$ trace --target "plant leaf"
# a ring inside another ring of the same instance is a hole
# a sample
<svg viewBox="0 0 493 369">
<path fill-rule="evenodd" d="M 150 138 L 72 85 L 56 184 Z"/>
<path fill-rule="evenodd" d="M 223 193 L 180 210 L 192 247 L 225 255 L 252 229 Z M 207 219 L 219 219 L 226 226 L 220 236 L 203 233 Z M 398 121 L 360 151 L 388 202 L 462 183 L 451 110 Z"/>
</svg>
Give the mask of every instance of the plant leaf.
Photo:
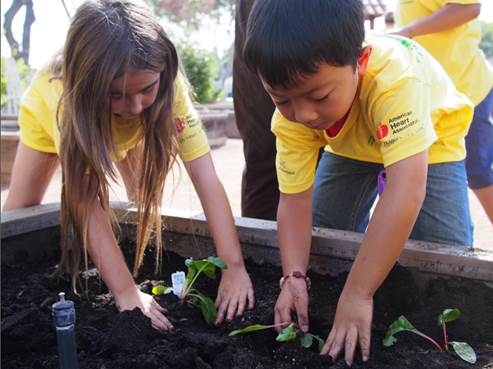
<svg viewBox="0 0 493 369">
<path fill-rule="evenodd" d="M 276 341 L 281 342 L 285 342 L 290 341 L 296 338 L 296 333 L 294 327 L 294 323 L 291 323 L 280 332 L 276 338 Z"/>
<path fill-rule="evenodd" d="M 216 267 L 215 264 L 207 262 L 208 261 L 201 261 L 201 263 L 196 266 L 199 267 L 200 265 L 199 271 L 200 269 L 200 268 L 204 267 L 202 270 L 207 277 L 211 279 L 215 279 L 216 275 L 215 274 Z"/>
<path fill-rule="evenodd" d="M 467 362 L 472 364 L 476 363 L 477 358 L 476 354 L 474 350 L 470 345 L 465 342 L 461 342 L 451 341 L 453 342 L 449 342 L 449 343 L 460 358 Z"/>
<path fill-rule="evenodd" d="M 193 279 L 197 271 L 195 267 L 195 266 L 194 262 L 192 258 L 189 258 L 185 260 L 185 265 L 187 266 L 186 285 L 189 286 Z"/>
<path fill-rule="evenodd" d="M 270 325 L 255 324 L 246 327 L 242 329 L 232 331 L 227 335 L 230 336 L 234 336 L 240 334 L 263 330 L 271 328 L 274 326 Z"/>
<path fill-rule="evenodd" d="M 194 260 L 191 258 L 186 259 L 185 264 L 188 268 L 187 279 L 187 283 L 190 283 L 197 272 L 200 271 L 204 272 L 210 279 L 215 279 L 215 272 L 216 268 L 226 269 L 226 266 L 223 260 L 218 257 L 211 256 L 206 259 L 198 260 Z"/>
<path fill-rule="evenodd" d="M 317 335 L 312 335 L 314 339 L 315 338 L 318 342 L 319 353 L 320 352 L 321 352 L 325 343 L 325 342 L 322 338 Z"/>
<path fill-rule="evenodd" d="M 152 288 L 152 294 L 155 295 L 163 295 L 171 293 L 173 290 L 173 288 L 171 287 L 166 286 L 162 285 L 157 285 Z"/>
<path fill-rule="evenodd" d="M 215 320 L 217 316 L 217 311 L 213 301 L 208 297 L 197 292 L 196 291 L 196 296 L 198 299 L 202 314 L 204 318 L 208 324 L 212 324 Z"/>
<path fill-rule="evenodd" d="M 460 310 L 456 308 L 453 309 L 445 309 L 438 317 L 438 318 L 437 322 L 440 327 L 443 323 L 443 322 L 447 323 L 455 320 L 459 318 L 461 314 Z"/>
<path fill-rule="evenodd" d="M 385 347 L 389 347 L 393 345 L 398 340 L 393 336 L 397 333 L 403 331 L 410 331 L 415 330 L 415 327 L 409 322 L 405 316 L 402 315 L 390 325 L 382 342 Z"/>
<path fill-rule="evenodd" d="M 312 346 L 313 342 L 313 335 L 309 333 L 307 333 L 300 337 L 300 344 L 305 348 L 309 348 Z"/>
<path fill-rule="evenodd" d="M 221 258 L 212 256 L 209 256 L 206 260 L 211 263 L 212 263 L 218 268 L 222 269 L 226 269 L 227 267 L 225 263 Z"/>
</svg>

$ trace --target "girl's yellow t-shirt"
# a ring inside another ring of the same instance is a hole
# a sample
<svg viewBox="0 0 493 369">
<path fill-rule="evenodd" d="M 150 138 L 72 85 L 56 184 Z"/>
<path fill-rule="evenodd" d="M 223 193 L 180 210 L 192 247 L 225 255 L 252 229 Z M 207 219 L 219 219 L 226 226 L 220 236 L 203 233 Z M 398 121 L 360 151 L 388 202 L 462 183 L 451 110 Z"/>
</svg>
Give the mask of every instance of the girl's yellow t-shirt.
<svg viewBox="0 0 493 369">
<path fill-rule="evenodd" d="M 343 126 L 335 137 L 329 137 L 325 131 L 311 129 L 299 123 L 288 120 L 276 109 L 272 119 L 272 131 L 276 136 L 276 167 L 280 191 L 284 193 L 298 193 L 306 190 L 313 185 L 315 169 L 320 148 L 325 146 L 326 151 L 345 157 L 366 162 L 381 163 L 386 167 L 425 150 L 429 150 L 429 164 L 459 161 L 465 158 L 464 138 L 467 133 L 473 114 L 473 105 L 469 99 L 458 91 L 440 64 L 415 42 L 398 36 L 370 36 L 365 44 L 372 48 L 367 72 L 362 78 L 360 88 Z"/>
<path fill-rule="evenodd" d="M 20 140 L 27 146 L 38 151 L 50 153 L 59 153 L 60 143 L 60 133 L 58 128 L 56 116 L 59 100 L 63 89 L 61 81 L 52 79 L 50 75 L 41 73 L 34 77 L 21 102 L 18 120 L 20 128 Z M 174 83 L 175 95 L 172 111 L 172 115 L 179 134 L 180 155 L 183 161 L 190 161 L 198 158 L 210 151 L 206 135 L 202 128 L 201 122 L 190 98 L 187 84 L 183 76 L 179 75 Z M 116 160 L 125 159 L 127 151 L 135 147 L 143 139 L 142 125 L 140 119 L 124 120 L 114 116 L 112 120 L 112 128 L 116 151 L 112 156 Z"/>
<path fill-rule="evenodd" d="M 474 20 L 451 29 L 426 35 L 413 37 L 413 39 L 425 47 L 432 56 L 441 63 L 452 79 L 459 91 L 467 95 L 476 106 L 486 97 L 493 86 L 493 67 L 487 60 L 479 45 L 481 37 L 481 27 L 478 20 Z M 405 26 L 417 20 L 430 15 L 443 7 L 448 3 L 461 4 L 480 4 L 481 0 L 399 0 L 395 12 L 396 23 L 400 26 Z"/>
</svg>

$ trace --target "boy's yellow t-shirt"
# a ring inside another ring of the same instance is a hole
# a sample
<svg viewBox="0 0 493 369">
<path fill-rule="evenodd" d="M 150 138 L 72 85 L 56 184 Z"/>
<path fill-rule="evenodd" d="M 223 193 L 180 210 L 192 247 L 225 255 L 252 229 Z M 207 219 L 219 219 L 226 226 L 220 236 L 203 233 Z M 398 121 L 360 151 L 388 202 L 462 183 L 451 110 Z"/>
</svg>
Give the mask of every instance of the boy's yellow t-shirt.
<svg viewBox="0 0 493 369">
<path fill-rule="evenodd" d="M 481 35 L 481 27 L 478 20 L 474 20 L 452 29 L 412 38 L 426 48 L 443 66 L 449 74 L 459 91 L 467 95 L 476 106 L 486 97 L 493 85 L 493 67 L 487 60 L 479 46 Z M 395 14 L 396 23 L 400 26 L 405 26 L 417 20 L 430 15 L 449 3 L 460 4 L 480 4 L 481 0 L 399 0 L 397 6 Z"/>
<path fill-rule="evenodd" d="M 273 116 L 271 129 L 276 136 L 276 146 L 277 150 L 276 165 L 280 191 L 284 193 L 298 193 L 306 190 L 313 185 L 315 169 L 320 148 L 325 146 L 325 150 L 344 157 L 367 162 L 380 163 L 387 167 L 399 161 L 428 149 L 430 164 L 457 161 L 465 159 L 464 137 L 467 133 L 473 114 L 473 105 L 466 96 L 458 92 L 442 67 L 420 46 L 411 40 L 395 36 L 371 36 L 366 45 L 372 48 L 369 60 L 367 73 L 362 77 L 360 88 L 343 126 L 335 137 L 329 137 L 325 131 L 310 129 L 299 123 L 289 121 L 276 109 Z"/>
<path fill-rule="evenodd" d="M 59 153 L 60 143 L 60 134 L 57 123 L 56 116 L 59 101 L 63 88 L 60 80 L 50 80 L 50 75 L 40 73 L 35 76 L 23 97 L 20 108 L 18 120 L 20 127 L 20 140 L 27 146 L 38 151 L 50 153 Z M 183 161 L 191 161 L 204 155 L 210 150 L 206 135 L 202 128 L 201 122 L 190 98 L 187 84 L 183 76 L 178 76 L 174 83 L 175 93 L 172 115 L 178 131 L 180 148 L 179 153 Z M 142 125 L 140 119 L 124 120 L 113 115 L 112 122 L 113 135 L 116 151 L 112 156 L 115 161 L 125 159 L 127 151 L 135 147 L 143 139 Z"/>
</svg>

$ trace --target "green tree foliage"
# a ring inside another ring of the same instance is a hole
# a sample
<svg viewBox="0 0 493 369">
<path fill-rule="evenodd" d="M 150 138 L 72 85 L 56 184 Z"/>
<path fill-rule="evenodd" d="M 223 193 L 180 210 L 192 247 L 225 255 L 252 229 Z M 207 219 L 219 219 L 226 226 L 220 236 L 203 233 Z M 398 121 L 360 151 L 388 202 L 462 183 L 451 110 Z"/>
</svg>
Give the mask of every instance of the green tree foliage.
<svg viewBox="0 0 493 369">
<path fill-rule="evenodd" d="M 16 63 L 17 70 L 19 74 L 19 76 L 21 83 L 21 87 L 24 91 L 27 88 L 30 82 L 32 74 L 32 70 L 30 66 L 24 63 L 23 59 L 19 59 Z M 7 96 L 7 85 L 6 66 L 7 60 L 5 57 L 1 57 L 1 90 L 0 88 L 1 96 L 1 100 L 0 104 L 2 108 L 7 102 L 6 98 Z"/>
<path fill-rule="evenodd" d="M 6 94 L 7 84 L 6 79 L 5 64 L 5 59 L 3 56 L 1 59 L 1 86 L 0 90 L 1 94 L 1 101 L 0 103 L 2 108 L 7 102 L 6 101 Z"/>
<path fill-rule="evenodd" d="M 193 28 L 198 29 L 200 25 L 200 22 L 204 15 L 218 18 L 222 12 L 228 12 L 232 17 L 234 13 L 235 0 L 146 0 L 154 9 L 157 15 L 164 17 L 176 23 L 180 23 Z"/>
<path fill-rule="evenodd" d="M 482 28 L 482 36 L 480 44 L 480 47 L 488 58 L 489 58 L 493 57 L 493 23 L 482 22 L 481 24 Z"/>
<path fill-rule="evenodd" d="M 197 102 L 202 103 L 208 103 L 217 99 L 221 92 L 214 87 L 213 82 L 217 77 L 219 69 L 214 55 L 204 50 L 200 50 L 190 45 L 185 44 L 177 47 L 184 68 L 189 81 L 193 88 L 194 96 Z"/>
</svg>

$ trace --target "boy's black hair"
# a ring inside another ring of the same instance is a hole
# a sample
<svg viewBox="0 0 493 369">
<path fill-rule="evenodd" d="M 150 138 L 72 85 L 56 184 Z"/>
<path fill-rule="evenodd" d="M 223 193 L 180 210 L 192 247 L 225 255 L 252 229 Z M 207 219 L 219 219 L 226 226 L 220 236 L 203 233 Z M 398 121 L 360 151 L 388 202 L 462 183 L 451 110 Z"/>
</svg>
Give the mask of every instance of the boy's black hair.
<svg viewBox="0 0 493 369">
<path fill-rule="evenodd" d="M 318 64 L 322 62 L 335 66 L 343 66 L 350 65 L 355 69 L 361 52 L 365 34 L 364 25 L 363 6 L 361 0 L 256 0 L 249 17 L 247 29 L 247 36 L 243 52 L 244 59 L 247 65 L 253 72 L 259 74 L 270 86 L 292 87 L 301 76 L 316 73 Z"/>
</svg>

